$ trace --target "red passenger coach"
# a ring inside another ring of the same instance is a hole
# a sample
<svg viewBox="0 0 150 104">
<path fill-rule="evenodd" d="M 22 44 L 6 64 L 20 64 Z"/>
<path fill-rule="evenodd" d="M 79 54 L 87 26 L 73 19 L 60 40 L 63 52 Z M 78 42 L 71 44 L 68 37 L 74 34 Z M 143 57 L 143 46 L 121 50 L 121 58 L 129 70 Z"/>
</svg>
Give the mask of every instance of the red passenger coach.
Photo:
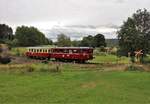
<svg viewBox="0 0 150 104">
<path fill-rule="evenodd" d="M 85 47 L 58 47 L 56 48 L 52 48 L 51 51 L 52 51 L 51 54 L 51 58 L 56 58 L 54 59 L 58 60 L 65 61 L 63 60 L 72 61 L 85 62 L 85 61 L 93 59 L 93 48 Z"/>
<path fill-rule="evenodd" d="M 41 47 L 30 47 L 32 48 L 28 48 L 28 52 L 26 52 L 26 56 L 28 57 L 40 59 L 53 59 L 61 61 L 69 61 L 84 62 L 88 60 L 89 60 L 93 59 L 93 48 L 87 47 L 63 47 L 49 48 L 43 47 L 45 48 Z"/>
</svg>

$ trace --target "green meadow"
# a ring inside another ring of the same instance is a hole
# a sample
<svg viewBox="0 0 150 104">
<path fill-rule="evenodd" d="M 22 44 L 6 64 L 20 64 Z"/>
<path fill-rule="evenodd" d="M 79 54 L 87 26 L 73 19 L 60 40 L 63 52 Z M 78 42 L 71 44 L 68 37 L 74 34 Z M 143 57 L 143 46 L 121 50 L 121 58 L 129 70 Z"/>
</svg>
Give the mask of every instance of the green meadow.
<svg viewBox="0 0 150 104">
<path fill-rule="evenodd" d="M 84 64 L 70 63 L 66 63 L 51 61 L 44 63 L 42 61 L 38 61 L 30 59 L 24 57 L 24 53 L 27 49 L 23 47 L 13 48 L 10 52 L 15 58 L 19 57 L 18 61 L 13 62 L 13 60 L 10 64 L 4 65 L 0 64 L 0 104 L 102 104 L 150 104 L 150 75 L 149 70 L 150 66 L 149 64 L 145 65 L 140 65 L 136 64 L 132 66 L 129 58 L 125 57 L 117 57 L 116 55 L 108 54 L 95 55 L 93 60 L 91 60 Z M 146 59 L 149 60 L 149 57 Z"/>
<path fill-rule="evenodd" d="M 36 63 L 38 64 L 24 65 L 9 65 L 5 66 L 0 64 L 1 69 L 0 72 L 0 104 L 101 104 L 99 103 L 106 104 L 150 104 L 150 72 L 130 71 L 105 71 L 102 65 L 90 65 L 63 63 L 54 63 L 46 64 Z M 56 68 L 58 64 L 58 69 Z"/>
</svg>

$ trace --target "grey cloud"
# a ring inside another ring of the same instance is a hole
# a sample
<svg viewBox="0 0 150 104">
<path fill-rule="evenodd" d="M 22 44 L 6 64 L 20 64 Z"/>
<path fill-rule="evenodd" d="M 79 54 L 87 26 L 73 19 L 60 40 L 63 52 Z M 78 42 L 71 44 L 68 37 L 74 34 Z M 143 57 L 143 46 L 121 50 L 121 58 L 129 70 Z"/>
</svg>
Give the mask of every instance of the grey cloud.
<svg viewBox="0 0 150 104">
<path fill-rule="evenodd" d="M 149 10 L 150 10 L 150 0 L 0 0 L 0 23 L 6 23 L 11 26 L 15 27 L 19 25 L 32 25 L 37 27 L 41 30 L 40 23 L 44 22 L 49 24 L 43 25 L 46 26 L 41 28 L 46 30 L 47 29 L 53 31 L 49 33 L 54 33 L 54 34 L 67 31 L 68 36 L 70 34 L 77 34 L 82 37 L 82 34 L 94 34 L 96 29 L 98 28 L 105 27 L 109 28 L 118 29 L 122 22 L 127 19 L 127 17 L 131 16 L 137 9 L 141 8 L 145 8 Z M 59 28 L 56 23 L 51 25 L 55 25 L 50 27 L 51 23 L 51 22 L 61 23 L 64 27 Z M 108 33 L 110 34 L 106 36 L 109 37 L 116 36 L 114 35 L 109 35 L 112 33 Z M 107 34 L 108 34 L 106 30 L 105 32 Z M 55 29 L 53 28 L 51 27 L 55 27 Z M 114 34 L 113 31 L 112 34 Z M 49 36 L 51 35 L 46 35 Z"/>
<path fill-rule="evenodd" d="M 123 3 L 128 0 L 115 0 L 115 2 L 119 3 Z"/>
</svg>

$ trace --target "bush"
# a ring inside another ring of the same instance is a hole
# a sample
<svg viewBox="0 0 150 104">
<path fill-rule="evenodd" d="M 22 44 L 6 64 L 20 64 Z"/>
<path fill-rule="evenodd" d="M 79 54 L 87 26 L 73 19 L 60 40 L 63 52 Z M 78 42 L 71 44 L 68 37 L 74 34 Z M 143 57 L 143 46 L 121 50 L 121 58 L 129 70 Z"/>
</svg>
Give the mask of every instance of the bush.
<svg viewBox="0 0 150 104">
<path fill-rule="evenodd" d="M 102 52 L 97 49 L 94 50 L 94 55 L 99 55 L 106 56 L 107 53 L 106 52 Z"/>
<path fill-rule="evenodd" d="M 150 55 L 147 55 L 147 56 L 143 58 L 142 62 L 145 64 L 149 64 L 150 62 Z"/>
<path fill-rule="evenodd" d="M 11 62 L 11 58 L 9 57 L 0 57 L 0 63 L 5 64 L 7 64 Z"/>
<path fill-rule="evenodd" d="M 49 71 L 52 72 L 61 72 L 60 66 L 56 65 L 56 66 L 50 68 Z"/>
<path fill-rule="evenodd" d="M 43 72 L 48 72 L 49 70 L 48 66 L 44 67 L 44 66 L 38 69 L 40 70 L 38 71 Z"/>
<path fill-rule="evenodd" d="M 140 66 L 131 65 L 126 68 L 125 67 L 125 71 L 144 71 L 144 68 Z"/>
<path fill-rule="evenodd" d="M 35 68 L 31 65 L 29 66 L 27 66 L 26 71 L 27 72 L 34 72 Z"/>
<path fill-rule="evenodd" d="M 39 67 L 36 66 L 40 72 L 61 72 L 60 66 L 59 65 L 55 65 L 43 64 L 43 63 L 38 66 Z"/>
</svg>

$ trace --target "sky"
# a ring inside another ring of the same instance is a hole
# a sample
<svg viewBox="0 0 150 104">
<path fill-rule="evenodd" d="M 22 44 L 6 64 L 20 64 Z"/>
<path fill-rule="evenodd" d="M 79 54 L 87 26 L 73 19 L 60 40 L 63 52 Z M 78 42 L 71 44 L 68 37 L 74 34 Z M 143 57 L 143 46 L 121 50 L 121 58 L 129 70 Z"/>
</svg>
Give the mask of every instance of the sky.
<svg viewBox="0 0 150 104">
<path fill-rule="evenodd" d="M 44 33 L 45 33 L 47 37 L 56 40 L 58 34 L 63 33 L 71 37 L 71 39 L 80 39 L 84 36 L 89 35 L 94 35 L 98 33 L 100 33 L 104 34 L 106 38 L 116 38 L 117 36 L 116 32 L 125 20 L 134 13 L 138 9 L 147 8 L 145 9 L 150 10 L 150 0 L 0 0 L 0 23 L 4 23 L 9 25 L 15 30 L 17 26 L 25 25 L 30 26 L 34 26 L 36 27 Z"/>
</svg>

